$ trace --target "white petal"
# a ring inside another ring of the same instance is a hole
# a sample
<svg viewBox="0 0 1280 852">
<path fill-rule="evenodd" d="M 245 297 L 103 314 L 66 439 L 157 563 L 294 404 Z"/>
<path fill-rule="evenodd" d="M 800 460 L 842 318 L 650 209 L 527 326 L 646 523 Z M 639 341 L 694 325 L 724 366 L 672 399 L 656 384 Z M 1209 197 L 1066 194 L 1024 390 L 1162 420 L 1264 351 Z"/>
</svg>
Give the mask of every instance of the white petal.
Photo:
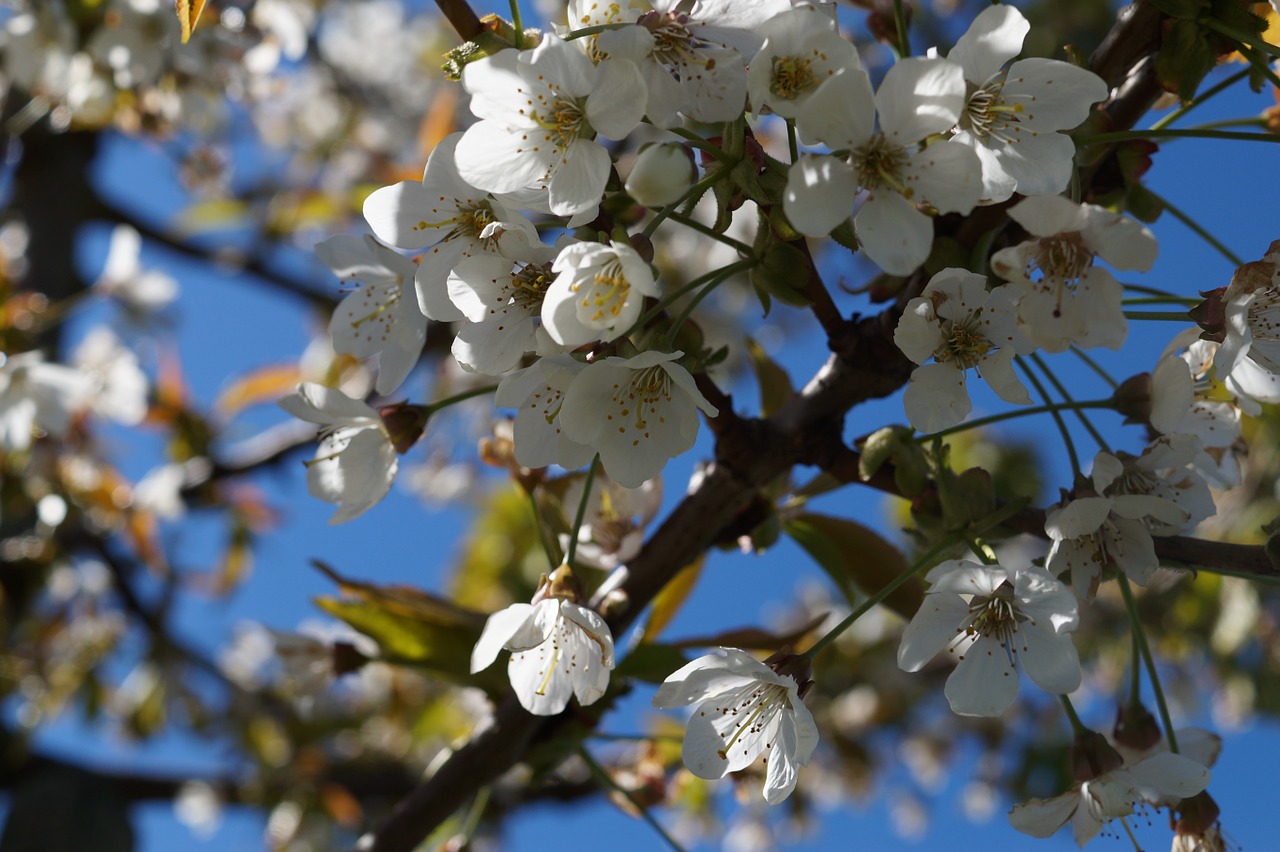
<svg viewBox="0 0 1280 852">
<path fill-rule="evenodd" d="M 1070 820 L 1080 804 L 1080 795 L 1077 787 L 1073 789 L 1056 797 L 1045 799 L 1034 799 L 1014 806 L 1008 814 L 1009 823 L 1018 831 L 1039 838 L 1049 838 Z"/>
<path fill-rule="evenodd" d="M 916 430 L 927 433 L 939 431 L 962 422 L 973 408 L 966 387 L 965 372 L 948 363 L 932 363 L 915 368 L 903 396 L 904 407 L 908 420 Z"/>
<path fill-rule="evenodd" d="M 947 593 L 931 593 L 926 595 L 914 617 L 904 630 L 897 655 L 897 661 L 900 668 L 909 672 L 917 672 L 938 653 L 949 645 L 957 635 L 968 610 L 967 605 L 958 595 Z"/>
<path fill-rule="evenodd" d="M 891 190 L 881 190 L 869 197 L 855 217 L 855 228 L 863 250 L 867 257 L 888 273 L 896 275 L 909 275 L 927 259 L 932 245 L 934 232 L 932 220 L 899 194 Z"/>
<path fill-rule="evenodd" d="M 874 97 L 882 131 L 889 137 L 904 145 L 921 140 L 930 135 L 950 130 L 957 122 L 964 105 L 966 88 L 963 70 L 958 64 L 940 58 L 909 58 L 897 61 L 886 73 Z"/>
<path fill-rule="evenodd" d="M 618 140 L 624 139 L 636 126 L 644 115 L 646 100 L 639 95 L 645 91 L 645 81 L 639 69 L 634 63 L 624 59 L 616 59 L 597 66 L 597 82 L 586 102 L 587 118 L 592 127 L 608 138 Z"/>
<path fill-rule="evenodd" d="M 1022 14 L 1013 5 L 991 5 L 978 14 L 947 56 L 949 60 L 959 63 L 963 67 L 966 80 L 982 85 L 1008 61 L 1021 52 L 1023 41 L 1031 26 Z"/>
<path fill-rule="evenodd" d="M 849 218 L 858 188 L 855 172 L 847 163 L 829 155 L 805 155 L 790 167 L 783 199 L 785 215 L 796 230 L 808 236 L 816 237 L 825 236 L 838 225 Z"/>
<path fill-rule="evenodd" d="M 796 125 L 802 140 L 808 144 L 823 143 L 834 149 L 860 147 L 871 138 L 875 127 L 875 100 L 869 77 L 864 70 L 858 68 L 847 70 L 822 82 L 797 113 Z"/>
<path fill-rule="evenodd" d="M 984 716 L 999 716 L 1012 705 L 1018 690 L 1017 672 L 1002 647 L 993 639 L 983 638 L 974 643 L 964 654 L 945 684 L 944 691 L 952 710 L 959 715 Z"/>
<path fill-rule="evenodd" d="M 1136 781 L 1142 786 L 1154 789 L 1165 795 L 1184 798 L 1196 795 L 1206 788 L 1210 780 L 1210 772 L 1205 766 L 1183 755 L 1163 752 L 1131 766 L 1130 771 Z"/>
<path fill-rule="evenodd" d="M 904 171 L 904 180 L 918 192 L 916 200 L 929 202 L 941 212 L 957 212 L 968 215 L 982 195 L 982 164 L 972 149 L 956 142 L 947 141 L 931 145 L 912 157 Z"/>
<path fill-rule="evenodd" d="M 513 634 L 518 631 L 533 614 L 533 607 L 529 604 L 517 603 L 490 615 L 473 650 L 471 660 L 471 672 L 476 673 L 491 665 Z"/>
<path fill-rule="evenodd" d="M 1069 635 L 1055 635 L 1050 625 L 1030 629 L 1024 624 L 1020 631 L 1024 644 L 1018 647 L 1018 657 L 1024 671 L 1037 686 L 1052 694 L 1069 694 L 1079 688 L 1081 681 L 1081 666 L 1076 649 Z"/>
</svg>

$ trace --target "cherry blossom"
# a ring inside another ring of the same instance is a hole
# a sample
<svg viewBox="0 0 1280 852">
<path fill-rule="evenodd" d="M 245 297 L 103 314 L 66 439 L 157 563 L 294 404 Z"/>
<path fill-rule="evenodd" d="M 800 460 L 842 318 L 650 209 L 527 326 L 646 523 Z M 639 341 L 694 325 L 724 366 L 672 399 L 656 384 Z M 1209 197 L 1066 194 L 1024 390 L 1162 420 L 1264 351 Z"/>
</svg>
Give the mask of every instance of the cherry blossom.
<svg viewBox="0 0 1280 852">
<path fill-rule="evenodd" d="M 96 326 L 89 332 L 72 353 L 72 360 L 88 383 L 88 390 L 84 401 L 96 414 L 126 425 L 139 425 L 149 411 L 147 398 L 149 383 L 133 351 L 125 347 L 113 331 L 105 326 Z"/>
<path fill-rule="evenodd" d="M 653 698 L 653 705 L 661 710 L 696 705 L 688 723 L 682 750 L 685 766 L 699 778 L 716 779 L 749 766 L 766 753 L 767 770 L 763 793 L 768 804 L 777 804 L 786 799 L 796 787 L 799 767 L 807 764 L 818 742 L 818 730 L 801 694 L 811 685 L 806 674 L 792 675 L 783 664 L 771 668 L 740 649 L 723 648 L 692 661 L 669 676 Z"/>
<path fill-rule="evenodd" d="M 650 207 L 663 206 L 674 203 L 684 196 L 697 179 L 697 168 L 688 149 L 679 143 L 664 143 L 651 145 L 642 149 L 636 159 L 625 183 L 626 192 L 639 204 Z"/>
<path fill-rule="evenodd" d="M 462 260 L 449 275 L 448 288 L 450 298 L 468 321 L 460 328 L 452 346 L 452 354 L 465 369 L 492 375 L 501 374 L 516 367 L 524 354 L 538 348 L 538 321 L 552 276 L 546 263 L 514 263 L 506 257 L 478 256 Z"/>
<path fill-rule="evenodd" d="M 680 351 L 668 353 L 650 350 L 630 358 L 612 357 L 591 363 L 574 378 L 564 397 L 559 417 L 568 438 L 595 449 L 611 478 L 624 486 L 635 487 L 657 475 L 669 460 L 692 447 L 699 427 L 697 412 L 700 408 L 709 418 L 718 415 L 717 409 L 699 392 L 690 373 L 675 361 L 684 354 Z"/>
<path fill-rule="evenodd" d="M 766 109 L 785 118 L 795 118 L 810 97 L 826 79 L 846 70 L 861 68 L 856 49 L 838 33 L 835 19 L 824 9 L 817 6 L 805 5 L 783 12 L 763 24 L 759 30 L 765 41 L 748 68 L 748 86 L 753 110 L 759 113 Z"/>
<path fill-rule="evenodd" d="M 529 259 L 528 255 L 541 245 L 535 228 L 526 217 L 509 209 L 504 202 L 466 182 L 457 172 L 456 151 L 463 134 L 455 132 L 442 140 L 430 154 L 421 182 L 405 181 L 376 190 L 366 200 L 362 210 L 375 235 L 395 247 L 413 250 L 427 248 L 414 276 L 421 313 L 432 319 L 444 322 L 460 320 L 463 314 L 449 299 L 446 283 L 450 273 L 462 259 L 475 256 L 494 256 Z"/>
<path fill-rule="evenodd" d="M 1150 797 L 1171 797 L 1180 799 L 1200 793 L 1208 784 L 1211 775 L 1205 766 L 1185 756 L 1166 752 L 1155 755 L 1132 765 L 1125 765 L 1087 781 L 1056 797 L 1032 800 L 1015 806 L 1009 813 L 1009 821 L 1015 829 L 1035 837 L 1048 838 L 1070 821 L 1077 845 L 1082 847 L 1093 838 L 1112 820 L 1130 815 Z"/>
<path fill-rule="evenodd" d="M 502 648 L 512 652 L 508 665 L 509 680 L 522 706 L 533 715 L 554 716 L 566 708 L 571 697 L 576 696 L 581 705 L 589 705 L 604 695 L 615 661 L 612 635 L 603 618 L 597 612 L 580 605 L 572 575 L 566 565 L 545 579 L 531 604 L 516 603 L 490 616 L 472 653 L 471 670 L 474 674 L 493 664 Z"/>
<path fill-rule="evenodd" d="M 995 253 L 990 260 L 993 271 L 1019 288 L 1018 315 L 1021 330 L 1038 348 L 1059 353 L 1073 344 L 1087 348 L 1102 346 L 1118 350 L 1128 333 L 1122 305 L 1123 289 L 1109 271 L 1093 262 L 1099 257 L 1117 269 L 1147 271 L 1155 261 L 1157 246 L 1152 233 L 1141 223 L 1090 204 L 1077 204 L 1059 196 L 1037 196 L 1024 199 L 1007 211 L 1034 238 Z"/>
<path fill-rule="evenodd" d="M 103 271 L 94 285 L 96 291 L 117 300 L 133 315 L 144 316 L 163 309 L 178 297 L 178 283 L 170 276 L 157 270 L 144 269 L 140 261 L 141 238 L 137 230 L 122 223 L 112 230 Z"/>
<path fill-rule="evenodd" d="M 341 391 L 313 383 L 301 383 L 295 393 L 280 400 L 279 406 L 297 418 L 321 425 L 321 440 L 315 457 L 307 466 L 308 488 L 313 497 L 340 505 L 328 523 L 337 524 L 352 520 L 382 500 L 390 490 L 398 468 L 398 458 L 379 413 L 364 402 L 349 397 Z"/>
<path fill-rule="evenodd" d="M 639 70 L 630 61 L 618 59 L 599 66 L 555 36 L 546 36 L 534 50 L 518 51 L 507 50 L 466 65 L 462 83 L 472 98 L 472 109 L 481 120 L 466 131 L 457 148 L 457 167 L 463 181 L 499 195 L 529 189 L 545 190 L 549 211 L 557 215 L 589 214 L 599 203 L 611 166 L 609 152 L 593 138 L 597 132 L 614 139 L 624 138 L 643 117 L 644 100 L 635 96 L 644 86 Z"/>
<path fill-rule="evenodd" d="M 1166 520 L 1174 514 L 1162 510 L 1159 516 L 1149 513 L 1142 518 L 1153 535 L 1170 535 L 1189 531 L 1202 521 L 1216 513 L 1214 501 L 1207 482 L 1193 466 L 1201 452 L 1201 442 L 1192 435 L 1179 434 L 1159 438 L 1151 442 L 1140 455 L 1099 453 L 1095 459 L 1093 471 L 1094 482 L 1106 496 L 1129 495 L 1150 495 L 1180 508 L 1184 517 L 1179 523 Z"/>
<path fill-rule="evenodd" d="M 29 449 L 36 428 L 56 437 L 64 436 L 70 428 L 73 414 L 85 405 L 94 389 L 90 378 L 80 371 L 60 364 L 46 362 L 40 352 L 34 351 L 4 357 L 0 352 L 0 450 L 19 451 Z"/>
<path fill-rule="evenodd" d="M 316 245 L 316 255 L 344 282 L 362 282 L 340 302 L 332 315 L 329 328 L 335 351 L 359 358 L 376 357 L 378 368 L 376 389 L 379 394 L 390 394 L 401 384 L 419 359 L 426 339 L 427 319 L 420 310 L 412 289 L 416 266 L 411 260 L 378 243 L 372 236 L 358 237 L 344 235 L 330 238 Z"/>
<path fill-rule="evenodd" d="M 577 561 L 585 565 L 610 570 L 627 562 L 638 553 L 643 542 L 646 527 L 653 520 L 661 506 L 662 494 L 662 481 L 660 477 L 649 480 L 634 488 L 629 488 L 612 481 L 607 475 L 597 474 L 593 479 L 585 514 L 578 534 Z M 584 478 L 574 478 L 565 491 L 563 506 L 576 507 L 582 499 Z M 561 535 L 562 547 L 568 545 L 568 535 Z"/>
<path fill-rule="evenodd" d="M 859 242 L 866 255 L 889 274 L 908 275 L 927 259 L 933 240 L 933 220 L 916 206 L 927 205 L 940 212 L 969 213 L 981 195 L 981 165 L 971 149 L 946 140 L 921 149 L 917 145 L 927 137 L 951 130 L 964 107 L 965 83 L 961 66 L 944 60 L 911 58 L 899 61 L 890 68 L 874 96 L 866 71 L 849 69 L 826 79 L 798 112 L 797 126 L 805 141 L 819 141 L 834 149 L 849 150 L 848 156 L 806 155 L 791 167 L 783 199 L 786 216 L 798 231 L 812 237 L 824 236 L 848 217 L 859 188 L 867 192 L 854 220 Z M 877 113 L 881 130 L 874 130 Z"/>
<path fill-rule="evenodd" d="M 1031 399 L 1014 372 L 1012 363 L 1017 347 L 1021 345 L 1010 288 L 1001 287 L 987 292 L 987 277 L 956 268 L 946 268 L 934 276 L 920 295 L 908 302 L 894 334 L 894 343 L 919 366 L 913 371 L 903 399 L 908 419 L 915 429 L 932 433 L 963 421 L 972 408 L 966 385 L 967 370 L 975 368 L 1002 399 L 1013 404 L 1031 404 Z"/>
<path fill-rule="evenodd" d="M 1262 260 L 1248 263 L 1238 269 L 1222 297 L 1226 329 L 1225 337 L 1215 357 L 1215 367 L 1230 391 L 1235 393 L 1244 412 L 1255 415 L 1261 413 L 1260 403 L 1280 402 L 1280 239 L 1271 244 Z"/>
<path fill-rule="evenodd" d="M 1030 25 L 1020 11 L 1011 5 L 991 5 L 978 14 L 946 58 L 962 65 L 969 91 L 954 140 L 973 149 L 982 163 L 983 203 L 1001 202 L 1016 192 L 1026 195 L 1053 195 L 1067 188 L 1074 165 L 1075 143 L 1060 131 L 1073 129 L 1087 117 L 1091 105 L 1107 98 L 1108 88 L 1098 75 L 1070 63 L 1034 57 L 1016 61 L 1006 70 L 1003 66 L 1020 52 Z"/>
<path fill-rule="evenodd" d="M 1206 448 L 1226 448 L 1234 444 L 1241 436 L 1241 409 L 1228 400 L 1213 398 L 1213 366 L 1218 343 L 1197 338 L 1198 330 L 1193 328 L 1177 336 L 1168 346 L 1151 374 L 1149 424 L 1162 435 L 1193 434 Z"/>
<path fill-rule="evenodd" d="M 1011 705 L 1018 691 L 1015 658 L 1030 679 L 1050 693 L 1071 693 L 1080 686 L 1081 670 L 1077 652 L 1069 635 L 1078 625 L 1077 603 L 1067 587 L 1038 567 L 1010 568 L 997 564 L 987 565 L 950 559 L 933 568 L 927 577 L 931 584 L 923 602 L 902 636 L 897 663 L 905 671 L 916 672 L 944 648 L 958 659 L 957 666 L 946 682 L 945 693 L 953 711 L 960 715 L 998 716 Z"/>
<path fill-rule="evenodd" d="M 606 244 L 585 242 L 569 244 L 560 252 L 552 268 L 557 275 L 548 288 L 542 306 L 542 324 L 552 339 L 562 346 L 573 348 L 594 340 L 610 341 L 627 332 L 639 317 L 645 296 L 657 297 L 660 292 L 648 265 L 630 245 L 615 241 Z"/>
<path fill-rule="evenodd" d="M 564 424 L 565 397 L 575 379 L 587 366 L 568 355 L 554 355 L 541 358 L 530 366 L 506 376 L 499 385 L 494 399 L 498 406 L 517 410 L 512 432 L 516 461 L 525 467 L 536 468 L 557 464 L 568 469 L 577 469 L 591 460 L 595 452 L 590 445 L 571 438 Z"/>
</svg>

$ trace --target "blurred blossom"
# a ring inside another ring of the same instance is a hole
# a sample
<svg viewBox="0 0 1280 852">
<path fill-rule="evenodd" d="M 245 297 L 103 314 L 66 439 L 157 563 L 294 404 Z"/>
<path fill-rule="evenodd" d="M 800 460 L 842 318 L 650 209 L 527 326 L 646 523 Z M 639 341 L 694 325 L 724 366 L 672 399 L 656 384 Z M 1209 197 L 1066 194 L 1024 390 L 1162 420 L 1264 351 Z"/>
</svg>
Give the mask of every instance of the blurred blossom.
<svg viewBox="0 0 1280 852">
<path fill-rule="evenodd" d="M 202 781 L 190 781 L 182 785 L 174 801 L 174 814 L 177 820 L 187 826 L 197 838 L 207 841 L 217 831 L 222 819 L 222 807 L 220 799 L 211 785 Z"/>
</svg>

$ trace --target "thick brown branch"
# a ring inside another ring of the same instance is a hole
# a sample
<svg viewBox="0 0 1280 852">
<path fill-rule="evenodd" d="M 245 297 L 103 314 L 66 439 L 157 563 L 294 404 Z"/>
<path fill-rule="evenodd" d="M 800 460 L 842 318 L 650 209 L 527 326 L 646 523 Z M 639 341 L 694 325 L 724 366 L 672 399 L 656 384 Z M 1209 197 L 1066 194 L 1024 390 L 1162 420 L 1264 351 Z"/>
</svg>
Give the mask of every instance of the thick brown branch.
<svg viewBox="0 0 1280 852">
<path fill-rule="evenodd" d="M 476 14 L 465 0 L 436 0 L 436 4 L 442 13 L 463 40 L 474 40 L 483 30 L 483 26 Z"/>
</svg>

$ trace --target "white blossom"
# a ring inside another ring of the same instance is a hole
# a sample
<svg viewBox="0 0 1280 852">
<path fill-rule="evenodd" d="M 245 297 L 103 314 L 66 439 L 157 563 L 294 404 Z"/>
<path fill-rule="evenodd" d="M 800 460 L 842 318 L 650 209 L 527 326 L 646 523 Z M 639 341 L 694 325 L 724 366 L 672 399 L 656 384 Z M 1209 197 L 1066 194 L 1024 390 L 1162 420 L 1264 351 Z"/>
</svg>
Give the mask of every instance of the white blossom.
<svg viewBox="0 0 1280 852">
<path fill-rule="evenodd" d="M 589 705 L 604 695 L 615 662 L 612 634 L 600 614 L 569 599 L 559 588 L 567 568 L 563 565 L 541 588 L 531 604 L 517 603 L 490 615 L 472 653 L 470 670 L 474 673 L 491 666 L 502 649 L 512 651 L 507 668 L 510 682 L 522 706 L 530 713 L 545 716 L 556 715 L 565 709 L 571 697 L 576 696 L 581 705 Z"/>
<path fill-rule="evenodd" d="M 1031 398 L 1013 370 L 1013 357 L 1022 342 L 1018 333 L 1011 289 L 1002 286 L 987 292 L 987 277 L 958 268 L 947 268 L 934 275 L 920 295 L 908 302 L 894 334 L 894 343 L 919 366 L 912 373 L 903 399 L 909 423 L 922 432 L 934 432 L 962 422 L 972 409 L 966 385 L 966 374 L 974 368 L 1004 401 L 1014 404 L 1031 404 Z"/>
<path fill-rule="evenodd" d="M 1015 660 L 1031 680 L 1051 694 L 1071 693 L 1080 686 L 1082 668 L 1070 634 L 1078 625 L 1077 602 L 1065 586 L 1038 567 L 1014 568 L 949 559 L 932 569 L 927 578 L 931 584 L 921 606 L 903 634 L 898 653 L 898 666 L 907 671 L 918 671 L 944 648 L 959 661 L 946 683 L 945 694 L 954 712 L 962 715 L 999 716 L 1012 704 L 1018 689 Z"/>
<path fill-rule="evenodd" d="M 330 519 L 329 524 L 343 523 L 360 515 L 382 500 L 389 491 L 398 469 L 398 458 L 379 413 L 364 402 L 349 397 L 341 391 L 312 383 L 301 383 L 295 393 L 280 400 L 279 406 L 299 419 L 321 425 L 321 437 L 316 456 L 306 467 L 309 492 L 318 499 L 338 504 L 338 509 Z"/>
<path fill-rule="evenodd" d="M 634 63 L 621 59 L 595 66 L 590 59 L 555 36 L 545 36 L 537 48 L 524 51 L 505 50 L 465 66 L 462 77 L 464 87 L 472 97 L 471 108 L 480 120 L 465 132 L 456 150 L 458 172 L 467 183 L 497 194 L 533 189 L 545 191 L 549 211 L 557 215 L 591 217 L 599 204 L 611 166 L 609 152 L 593 138 L 597 132 L 615 140 L 626 137 L 643 116 L 643 81 Z"/>
<path fill-rule="evenodd" d="M 335 351 L 362 359 L 376 356 L 378 367 L 376 389 L 379 394 L 389 395 L 401 384 L 419 359 L 426 339 L 427 319 L 421 311 L 413 290 L 415 266 L 409 259 L 377 242 L 372 236 L 360 237 L 342 235 L 332 237 L 316 245 L 316 255 L 344 282 L 361 282 L 339 304 L 332 315 L 329 328 Z"/>
<path fill-rule="evenodd" d="M 1153 235 L 1142 223 L 1089 204 L 1077 204 L 1059 196 L 1037 196 L 1024 199 L 1009 210 L 1009 215 L 1034 238 L 992 255 L 992 270 L 1021 290 L 1017 311 L 1021 330 L 1036 346 L 1049 352 L 1062 352 L 1070 346 L 1120 348 L 1128 332 L 1122 305 L 1123 289 L 1109 271 L 1093 262 L 1099 257 L 1117 269 L 1147 271 L 1155 261 L 1157 246 Z"/>
<path fill-rule="evenodd" d="M 1188 532 L 1201 522 L 1216 513 L 1214 501 L 1207 482 L 1193 466 L 1202 452 L 1200 441 L 1195 436 L 1181 434 L 1159 438 L 1149 444 L 1138 457 L 1122 454 L 1099 453 L 1095 459 L 1092 477 L 1105 496 L 1132 495 L 1149 495 L 1172 504 L 1182 511 L 1183 519 L 1179 522 L 1170 522 L 1173 512 L 1161 511 L 1161 517 L 1149 513 L 1142 518 L 1153 535 L 1170 535 Z"/>
<path fill-rule="evenodd" d="M 149 384 L 133 351 L 124 346 L 114 332 L 106 326 L 96 326 L 89 332 L 72 353 L 72 362 L 89 384 L 88 396 L 85 401 L 95 413 L 126 425 L 139 425 L 149 411 L 147 399 Z"/>
<path fill-rule="evenodd" d="M 765 22 L 758 31 L 764 38 L 764 43 L 750 64 L 747 79 L 752 109 L 758 113 L 767 110 L 793 120 L 825 79 L 847 70 L 861 68 L 856 48 L 839 34 L 835 19 L 825 9 L 806 4 L 784 12 Z"/>
<path fill-rule="evenodd" d="M 699 426 L 697 409 L 713 418 L 719 411 L 699 392 L 690 373 L 675 361 L 684 354 L 680 351 L 668 353 L 650 350 L 630 358 L 610 357 L 590 364 L 574 378 L 565 395 L 559 417 L 567 437 L 596 451 L 610 477 L 624 486 L 635 487 L 657 475 L 670 459 L 692 448 Z"/>
<path fill-rule="evenodd" d="M 376 190 L 366 200 L 362 210 L 374 234 L 387 243 L 402 249 L 427 249 L 414 276 L 421 313 L 437 321 L 450 322 L 462 319 L 462 314 L 449 298 L 446 283 L 451 272 L 464 258 L 480 256 L 532 259 L 528 255 L 541 245 L 535 228 L 526 217 L 509 209 L 505 202 L 465 181 L 458 172 L 455 155 L 463 133 L 454 133 L 441 140 L 429 156 L 421 182 L 405 181 Z"/>
<path fill-rule="evenodd" d="M 794 792 L 800 767 L 807 764 L 819 740 L 816 725 L 800 694 L 800 685 L 794 676 L 779 673 L 740 649 L 723 648 L 689 663 L 668 677 L 652 700 L 655 707 L 665 709 L 694 705 L 683 743 L 682 753 L 685 766 L 697 777 L 714 780 L 749 766 L 762 754 L 766 755 L 767 770 L 763 796 L 769 804 L 778 804 Z"/>
<path fill-rule="evenodd" d="M 798 231 L 812 237 L 824 236 L 847 218 L 860 189 L 867 193 L 853 220 L 862 251 L 887 273 L 908 275 L 927 259 L 933 242 L 933 222 L 917 205 L 927 205 L 940 212 L 969 213 L 981 195 L 981 167 L 973 151 L 957 143 L 943 140 L 920 150 L 919 143 L 930 136 L 951 130 L 964 107 L 965 83 L 960 66 L 942 59 L 909 58 L 892 65 L 874 96 L 868 75 L 862 69 L 848 69 L 825 80 L 799 111 L 796 123 L 803 139 L 850 152 L 846 157 L 807 154 L 791 167 L 783 198 L 785 215 Z"/>
<path fill-rule="evenodd" d="M 590 495 L 579 531 L 576 558 L 581 564 L 609 570 L 627 562 L 639 552 L 647 525 L 654 519 L 662 502 L 662 481 L 660 475 L 634 488 L 625 487 L 613 481 L 605 474 L 599 473 L 593 478 Z M 572 512 L 581 502 L 585 477 L 571 479 L 562 501 L 567 511 Z M 568 535 L 561 535 L 562 548 L 568 545 Z"/>
<path fill-rule="evenodd" d="M 625 183 L 626 192 L 639 204 L 648 207 L 664 206 L 674 203 L 683 197 L 696 181 L 698 173 L 693 157 L 685 146 L 672 142 L 651 145 L 642 149 L 636 158 Z"/>
<path fill-rule="evenodd" d="M 552 276 L 546 264 L 514 262 L 499 256 L 477 256 L 462 260 L 448 276 L 449 297 L 468 321 L 460 328 L 452 346 L 452 354 L 465 369 L 491 375 L 501 374 L 516 367 L 525 353 L 538 348 L 538 330 L 543 304 Z"/>
<path fill-rule="evenodd" d="M 0 449 L 9 451 L 29 449 L 37 428 L 55 437 L 65 436 L 70 428 L 73 414 L 85 405 L 94 389 L 90 378 L 80 371 L 64 365 L 44 362 L 41 352 L 33 351 L 4 357 L 0 352 Z"/>
<path fill-rule="evenodd" d="M 1179 799 L 1192 796 L 1204 790 L 1210 779 L 1209 770 L 1203 765 L 1185 756 L 1165 752 L 1148 758 L 1130 766 L 1126 765 L 1084 782 L 1059 796 L 1047 799 L 1034 799 L 1016 806 L 1009 812 L 1009 821 L 1015 829 L 1035 837 L 1048 838 L 1070 821 L 1077 845 L 1082 847 L 1100 832 L 1110 820 L 1128 816 L 1152 796 L 1165 796 Z"/>
<path fill-rule="evenodd" d="M 562 248 L 551 269 L 558 274 L 547 290 L 542 306 L 543 326 L 553 340 L 569 349 L 595 340 L 610 341 L 626 332 L 639 317 L 645 296 L 659 296 L 660 292 L 649 266 L 630 245 L 615 240 L 607 244 L 588 242 L 574 243 Z"/>
<path fill-rule="evenodd" d="M 1230 391 L 1235 394 L 1246 413 L 1257 415 L 1262 411 L 1259 403 L 1280 402 L 1280 239 L 1271 244 L 1262 260 L 1245 264 L 1236 271 L 1222 298 L 1226 330 L 1224 339 L 1215 357 L 1215 367 Z"/>
<path fill-rule="evenodd" d="M 106 259 L 102 273 L 94 285 L 97 291 L 117 300 L 132 313 L 142 315 L 153 313 L 172 303 L 178 294 L 178 284 L 172 277 L 162 272 L 143 268 L 140 261 L 141 236 L 132 226 L 121 224 L 112 230 Z"/>
<path fill-rule="evenodd" d="M 990 5 L 977 16 L 946 58 L 962 65 L 969 90 L 954 140 L 973 149 L 982 163 L 983 203 L 1003 202 L 1016 191 L 1024 195 L 1054 195 L 1066 189 L 1074 167 L 1075 143 L 1061 132 L 1078 126 L 1087 116 L 1091 105 L 1106 98 L 1109 90 L 1103 80 L 1086 69 L 1065 62 L 1041 58 L 1020 59 L 1005 69 L 1004 65 L 1021 51 L 1024 38 L 1031 27 L 1021 12 L 1010 4 Z"/>
<path fill-rule="evenodd" d="M 510 374 L 501 381 L 495 395 L 495 403 L 501 407 L 515 409 L 517 413 L 513 425 L 514 452 L 516 459 L 523 467 L 536 468 L 556 464 L 570 470 L 579 468 L 591 460 L 595 451 L 592 447 L 570 438 L 563 424 L 565 395 L 574 380 L 587 366 L 568 355 L 553 355 L 541 358 L 528 367 Z"/>
</svg>

